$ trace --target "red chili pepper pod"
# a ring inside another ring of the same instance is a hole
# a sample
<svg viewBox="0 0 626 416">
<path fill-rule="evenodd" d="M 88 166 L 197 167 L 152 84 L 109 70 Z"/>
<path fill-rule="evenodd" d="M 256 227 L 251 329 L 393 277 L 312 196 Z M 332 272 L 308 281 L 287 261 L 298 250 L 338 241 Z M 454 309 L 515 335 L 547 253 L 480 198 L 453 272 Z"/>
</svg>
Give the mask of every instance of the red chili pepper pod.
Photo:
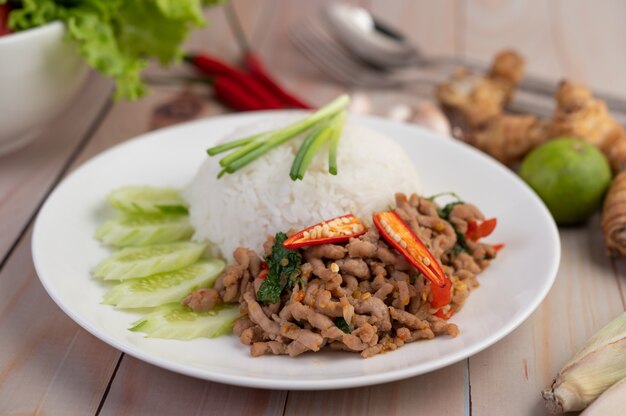
<svg viewBox="0 0 626 416">
<path fill-rule="evenodd" d="M 271 77 L 255 54 L 248 52 L 245 56 L 245 65 L 249 73 L 260 82 L 264 84 L 272 93 L 286 104 L 292 107 L 306 109 L 314 108 L 298 98 L 286 90 L 281 86 Z"/>
<path fill-rule="evenodd" d="M 222 61 L 207 55 L 189 55 L 184 59 L 209 76 L 227 76 L 233 78 L 239 77 L 241 71 Z"/>
<path fill-rule="evenodd" d="M 9 14 L 11 10 L 9 5 L 7 4 L 2 4 L 4 5 L 0 5 L 0 36 L 5 35 L 11 33 L 11 31 L 9 27 L 8 26 L 8 20 Z"/>
<path fill-rule="evenodd" d="M 283 242 L 283 246 L 287 249 L 294 249 L 306 246 L 346 242 L 365 233 L 367 229 L 360 219 L 351 214 L 343 215 L 311 226 L 296 233 Z"/>
<path fill-rule="evenodd" d="M 431 282 L 431 293 L 432 297 L 430 303 L 433 308 L 440 308 L 449 304 L 451 299 L 451 282 L 446 276 L 438 261 L 434 257 L 419 238 L 415 234 L 405 222 L 401 219 L 395 211 L 386 211 L 377 213 L 373 215 L 373 221 L 375 225 L 384 239 L 401 254 Z"/>
<path fill-rule="evenodd" d="M 231 78 L 223 76 L 215 78 L 213 85 L 216 98 L 221 102 L 231 108 L 238 111 L 248 111 L 261 110 L 265 109 L 264 105 L 255 97 L 249 94 L 241 85 Z"/>
<path fill-rule="evenodd" d="M 254 97 L 261 104 L 261 108 L 254 108 L 257 110 L 278 109 L 282 109 L 287 106 L 262 84 L 250 75 L 218 59 L 203 54 L 189 56 L 185 59 L 207 75 L 215 77 L 224 77 L 232 80 L 240 85 L 245 94 Z"/>
<path fill-rule="evenodd" d="M 469 221 L 468 224 L 467 230 L 465 235 L 468 240 L 476 241 L 481 238 L 486 237 L 492 233 L 496 227 L 497 223 L 497 218 L 492 218 L 483 221 L 479 223 L 473 220 Z"/>
</svg>

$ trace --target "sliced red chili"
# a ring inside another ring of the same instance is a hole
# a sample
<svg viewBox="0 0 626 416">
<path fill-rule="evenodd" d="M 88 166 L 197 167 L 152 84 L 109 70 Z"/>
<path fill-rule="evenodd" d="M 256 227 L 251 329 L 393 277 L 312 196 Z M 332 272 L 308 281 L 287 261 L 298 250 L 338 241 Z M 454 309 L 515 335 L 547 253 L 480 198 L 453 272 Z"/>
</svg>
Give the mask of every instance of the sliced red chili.
<svg viewBox="0 0 626 416">
<path fill-rule="evenodd" d="M 486 237 L 492 233 L 496 227 L 497 223 L 497 218 L 492 218 L 483 221 L 479 223 L 473 220 L 469 221 L 468 224 L 467 230 L 465 235 L 468 240 L 476 241 L 481 238 Z"/>
<path fill-rule="evenodd" d="M 270 270 L 264 269 L 258 274 L 257 278 L 263 280 L 268 277 L 269 271 Z"/>
<path fill-rule="evenodd" d="M 454 310 L 451 308 L 450 308 L 445 311 L 442 309 L 437 310 L 433 315 L 446 320 L 450 319 L 454 314 Z"/>
<path fill-rule="evenodd" d="M 431 282 L 431 292 L 432 298 L 430 302 L 432 307 L 439 308 L 449 304 L 451 297 L 451 282 L 446 276 L 438 262 L 422 242 L 402 219 L 398 215 L 395 211 L 378 212 L 373 215 L 373 220 L 382 237 L 399 252 Z"/>
<path fill-rule="evenodd" d="M 308 246 L 333 243 L 347 242 L 350 238 L 357 237 L 363 234 L 368 230 L 360 219 L 351 214 L 343 215 L 317 224 L 300 231 L 290 237 L 284 241 L 283 246 L 287 249 L 293 249 Z"/>
<path fill-rule="evenodd" d="M 496 244 L 492 245 L 492 246 L 496 252 L 498 252 L 506 246 L 502 243 L 498 243 L 500 244 Z"/>
</svg>

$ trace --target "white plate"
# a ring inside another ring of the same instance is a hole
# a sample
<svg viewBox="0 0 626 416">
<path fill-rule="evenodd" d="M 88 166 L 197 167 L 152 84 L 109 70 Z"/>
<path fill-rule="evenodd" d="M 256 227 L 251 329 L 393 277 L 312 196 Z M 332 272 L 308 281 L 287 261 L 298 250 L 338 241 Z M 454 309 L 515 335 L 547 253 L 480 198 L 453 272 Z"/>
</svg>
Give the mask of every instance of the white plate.
<svg viewBox="0 0 626 416">
<path fill-rule="evenodd" d="M 337 352 L 311 353 L 295 358 L 280 356 L 250 357 L 248 349 L 235 336 L 187 341 L 147 339 L 126 329 L 139 315 L 135 313 L 119 311 L 99 303 L 106 288 L 89 277 L 89 270 L 107 255 L 108 250 L 99 245 L 92 237 L 96 228 L 109 213 L 105 207 L 105 197 L 109 190 L 123 185 L 142 184 L 183 187 L 206 157 L 205 150 L 235 127 L 286 112 L 260 112 L 212 118 L 157 131 L 119 145 L 93 158 L 67 177 L 48 198 L 36 221 L 32 242 L 32 252 L 37 273 L 50 296 L 78 324 L 105 342 L 137 358 L 176 372 L 213 381 L 244 386 L 279 389 L 332 389 L 377 384 L 422 374 L 454 363 L 487 348 L 512 331 L 528 317 L 545 297 L 555 278 L 560 258 L 560 246 L 557 229 L 545 206 L 525 184 L 506 168 L 466 145 L 419 128 L 373 117 L 351 116 L 355 120 L 376 129 L 394 138 L 405 148 L 416 165 L 426 194 L 453 190 L 466 200 L 477 204 L 487 216 L 498 217 L 498 227 L 489 240 L 506 243 L 506 247 L 489 269 L 479 276 L 481 287 L 472 293 L 463 310 L 451 320 L 462 329 L 457 338 L 443 337 L 409 344 L 395 351 L 364 360 L 359 355 Z"/>
</svg>

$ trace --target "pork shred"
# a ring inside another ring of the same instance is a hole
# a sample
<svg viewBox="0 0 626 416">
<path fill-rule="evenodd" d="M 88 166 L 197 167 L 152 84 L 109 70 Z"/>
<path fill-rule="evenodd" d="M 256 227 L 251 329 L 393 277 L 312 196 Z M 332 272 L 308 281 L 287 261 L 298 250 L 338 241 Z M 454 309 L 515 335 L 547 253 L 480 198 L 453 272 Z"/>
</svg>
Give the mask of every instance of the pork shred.
<svg viewBox="0 0 626 416">
<path fill-rule="evenodd" d="M 408 343 L 444 335 L 455 337 L 460 331 L 456 325 L 433 315 L 429 304 L 430 283 L 394 249 L 381 238 L 374 226 L 363 235 L 341 244 L 328 244 L 302 248 L 301 280 L 283 294 L 279 304 L 264 305 L 255 298 L 262 281 L 259 277 L 262 259 L 251 250 L 240 247 L 234 253 L 235 262 L 227 267 L 217 279 L 214 288 L 197 289 L 183 300 L 184 304 L 197 311 L 207 310 L 219 304 L 239 302 L 244 316 L 234 323 L 234 332 L 255 357 L 267 354 L 296 356 L 306 352 L 326 349 L 356 352 L 365 358 L 396 349 Z M 491 245 L 469 241 L 457 241 L 457 236 L 465 234 L 469 221 L 484 221 L 484 215 L 473 205 L 464 203 L 456 204 L 443 219 L 436 205 L 428 199 L 415 194 L 408 197 L 403 194 L 396 194 L 396 211 L 439 261 L 452 284 L 452 299 L 449 306 L 455 313 L 461 309 L 471 290 L 479 286 L 477 276 L 496 256 L 496 251 Z M 270 236 L 264 246 L 266 256 L 270 254 L 274 239 Z"/>
</svg>

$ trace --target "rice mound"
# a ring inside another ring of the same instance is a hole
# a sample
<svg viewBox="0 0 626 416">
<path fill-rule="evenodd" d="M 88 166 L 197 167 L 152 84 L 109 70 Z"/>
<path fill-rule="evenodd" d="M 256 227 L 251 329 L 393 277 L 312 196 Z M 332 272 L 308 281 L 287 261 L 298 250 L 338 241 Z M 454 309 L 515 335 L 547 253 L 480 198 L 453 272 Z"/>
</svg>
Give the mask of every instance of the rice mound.
<svg viewBox="0 0 626 416">
<path fill-rule="evenodd" d="M 292 181 L 289 175 L 291 165 L 303 137 L 299 137 L 274 149 L 237 172 L 216 179 L 221 168 L 218 162 L 222 155 L 207 159 L 200 167 L 196 175 L 184 192 L 184 196 L 190 206 L 190 220 L 195 230 L 194 240 L 212 242 L 216 254 L 220 254 L 230 261 L 235 248 L 245 246 L 262 254 L 262 245 L 268 234 L 303 228 L 350 212 L 368 222 L 374 212 L 386 209 L 393 204 L 395 192 L 408 194 L 419 192 L 417 172 L 402 148 L 394 141 L 370 128 L 347 122 L 344 128 L 337 155 L 338 174 L 334 176 L 328 173 L 328 152 L 326 146 L 315 156 L 302 181 Z M 280 120 L 271 120 L 237 129 L 226 141 L 278 128 L 296 119 L 285 118 Z"/>
</svg>

